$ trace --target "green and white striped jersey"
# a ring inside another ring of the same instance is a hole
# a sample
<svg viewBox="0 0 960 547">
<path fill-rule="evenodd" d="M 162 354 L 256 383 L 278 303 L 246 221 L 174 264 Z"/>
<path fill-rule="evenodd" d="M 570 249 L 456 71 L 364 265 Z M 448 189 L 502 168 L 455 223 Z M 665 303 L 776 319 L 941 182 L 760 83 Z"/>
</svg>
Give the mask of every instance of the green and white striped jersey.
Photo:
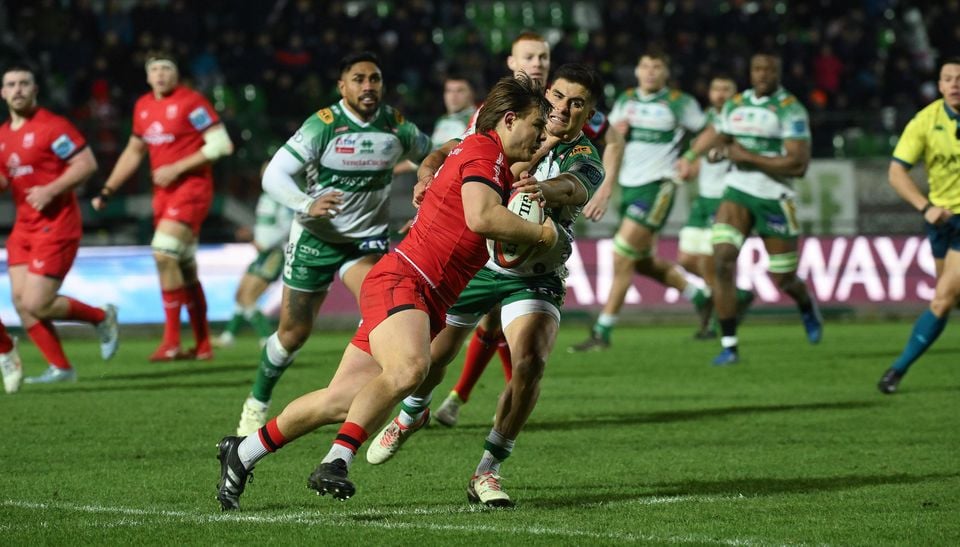
<svg viewBox="0 0 960 547">
<path fill-rule="evenodd" d="M 472 106 L 468 108 L 452 114 L 445 114 L 437 119 L 431 138 L 433 149 L 438 149 L 447 142 L 452 139 L 460 139 L 469 126 L 474 114 L 477 109 Z"/>
<path fill-rule="evenodd" d="M 393 168 L 402 158 L 420 162 L 431 151 L 430 138 L 389 105 L 382 105 L 374 118 L 369 122 L 364 122 L 348 111 L 342 101 L 318 112 L 306 120 L 301 127 L 283 147 L 305 165 L 305 192 L 313 198 L 334 190 L 343 191 L 343 201 L 339 214 L 332 218 L 312 218 L 298 213 L 297 221 L 306 229 L 322 240 L 334 243 L 342 243 L 383 234 L 387 231 L 389 218 L 387 203 Z"/>
<path fill-rule="evenodd" d="M 759 155 L 774 157 L 785 155 L 784 142 L 788 140 L 811 140 L 807 110 L 795 96 L 780 88 L 770 95 L 758 98 L 751 89 L 735 96 L 724 105 L 717 128 L 722 133 L 730 136 L 744 148 Z M 785 195 L 793 196 L 793 177 L 774 177 L 756 169 L 734 165 L 724 179 L 728 186 L 764 199 L 779 199 Z"/>
<path fill-rule="evenodd" d="M 619 185 L 627 187 L 636 187 L 664 179 L 676 178 L 675 164 L 685 135 L 698 132 L 704 127 L 706 119 L 698 103 L 689 94 L 667 88 L 646 96 L 638 89 L 630 88 L 618 97 L 609 116 L 611 126 L 626 120 L 629 127 L 626 137 L 626 145 L 619 176 Z"/>
<path fill-rule="evenodd" d="M 730 161 L 725 159 L 721 161 L 713 163 L 708 162 L 706 157 L 701 157 L 697 182 L 698 188 L 698 195 L 707 198 L 721 198 L 725 187 L 724 179 L 728 170 L 730 169 Z M 717 126 L 719 113 L 715 109 L 711 108 L 706 112 L 707 124 Z"/>
<path fill-rule="evenodd" d="M 588 194 L 587 201 L 591 198 L 604 179 L 605 173 L 599 153 L 590 139 L 582 131 L 578 137 L 568 142 L 557 143 L 539 162 L 533 175 L 536 179 L 541 181 L 557 177 L 563 173 L 573 174 L 585 188 Z M 572 252 L 574 223 L 581 213 L 583 205 L 567 205 L 560 207 L 547 209 L 546 213 L 556 224 L 558 231 L 558 241 L 551 250 L 533 260 L 529 260 L 512 269 L 505 269 L 497 265 L 492 259 L 487 262 L 486 268 L 508 275 L 520 277 L 557 273 L 564 279 L 567 275 L 564 265 Z"/>
</svg>

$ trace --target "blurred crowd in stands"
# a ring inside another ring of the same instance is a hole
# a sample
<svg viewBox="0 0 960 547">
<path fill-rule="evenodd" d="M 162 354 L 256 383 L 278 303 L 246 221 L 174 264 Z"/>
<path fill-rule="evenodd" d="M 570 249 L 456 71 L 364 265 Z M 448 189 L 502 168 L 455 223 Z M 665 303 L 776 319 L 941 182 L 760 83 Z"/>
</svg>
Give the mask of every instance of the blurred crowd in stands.
<svg viewBox="0 0 960 547">
<path fill-rule="evenodd" d="M 87 132 L 105 177 L 126 141 L 133 102 L 147 90 L 142 59 L 147 50 L 164 47 L 179 57 L 182 78 L 208 96 L 222 114 L 239 152 L 222 166 L 218 187 L 247 202 L 260 191 L 255 181 L 260 163 L 312 112 L 336 99 L 336 61 L 347 52 L 368 49 L 381 55 L 389 100 L 427 132 L 443 109 L 440 82 L 447 71 L 470 75 L 482 92 L 504 73 L 504 59 L 512 36 L 526 27 L 543 33 L 554 44 L 553 65 L 579 60 L 597 66 L 608 79 L 608 105 L 617 92 L 636 84 L 633 72 L 639 53 L 654 46 L 672 55 L 672 83 L 705 101 L 710 75 L 727 71 L 746 87 L 748 55 L 759 48 L 779 51 L 783 57 L 783 84 L 805 103 L 811 114 L 815 156 L 886 155 L 892 139 L 918 107 L 936 98 L 936 64 L 941 56 L 955 54 L 960 36 L 960 0 L 911 4 L 894 0 L 809 1 L 745 0 L 472 1 L 386 0 L 7 0 L 0 8 L 4 60 L 29 59 L 41 69 L 41 102 L 75 120 Z M 147 192 L 147 179 L 127 186 L 125 192 Z"/>
</svg>

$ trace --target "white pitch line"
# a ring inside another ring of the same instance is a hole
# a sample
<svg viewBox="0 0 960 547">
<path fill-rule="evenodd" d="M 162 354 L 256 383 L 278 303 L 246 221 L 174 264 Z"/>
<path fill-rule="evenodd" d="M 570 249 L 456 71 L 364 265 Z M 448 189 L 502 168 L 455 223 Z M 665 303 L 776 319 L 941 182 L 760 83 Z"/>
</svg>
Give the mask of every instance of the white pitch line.
<svg viewBox="0 0 960 547">
<path fill-rule="evenodd" d="M 368 520 L 356 520 L 356 517 L 391 517 L 419 515 L 467 513 L 489 510 L 461 506 L 432 510 L 428 509 L 381 511 L 373 509 L 345 512 L 303 511 L 272 516 L 235 513 L 206 514 L 181 511 L 75 504 L 59 502 L 38 503 L 7 499 L 0 502 L 0 506 L 43 511 L 51 510 L 76 512 L 103 515 L 124 515 L 121 519 L 109 522 L 97 521 L 95 526 L 145 526 L 151 524 L 140 519 L 129 519 L 128 516 L 150 517 L 205 524 L 223 522 L 262 524 L 297 524 L 338 527 L 355 527 L 359 526 L 384 529 L 412 529 L 423 530 L 504 533 L 507 528 L 487 524 L 461 525 L 418 522 L 388 522 Z M 597 532 L 561 527 L 528 526 L 524 527 L 509 526 L 510 534 L 525 533 L 532 535 L 635 542 L 642 541 L 666 543 L 705 543 L 735 546 L 749 546 L 768 545 L 768 542 L 740 538 L 720 539 L 703 536 L 661 536 L 639 533 Z M 696 502 L 711 501 L 733 501 L 744 497 L 677 496 L 618 501 L 614 504 L 637 503 L 649 505 L 690 501 Z"/>
</svg>

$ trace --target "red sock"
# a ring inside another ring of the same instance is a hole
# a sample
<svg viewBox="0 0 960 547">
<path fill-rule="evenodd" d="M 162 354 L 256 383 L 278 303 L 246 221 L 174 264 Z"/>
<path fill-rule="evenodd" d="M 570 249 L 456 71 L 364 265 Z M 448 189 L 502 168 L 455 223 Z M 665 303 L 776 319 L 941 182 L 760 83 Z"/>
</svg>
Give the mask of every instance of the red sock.
<svg viewBox="0 0 960 547">
<path fill-rule="evenodd" d="M 368 433 L 358 424 L 351 422 L 344 422 L 339 431 L 334 443 L 346 447 L 356 454 L 360 447 L 368 439 Z"/>
<path fill-rule="evenodd" d="M 186 305 L 191 325 L 197 345 L 207 342 L 209 338 L 209 328 L 207 320 L 207 304 L 202 286 L 199 282 L 185 287 L 184 290 L 187 296 Z"/>
<path fill-rule="evenodd" d="M 500 358 L 502 365 L 506 383 L 510 382 L 512 378 L 512 358 L 510 350 L 502 331 L 497 340 L 497 352 Z"/>
<path fill-rule="evenodd" d="M 262 445 L 270 452 L 274 452 L 283 446 L 288 442 L 286 438 L 280 432 L 277 425 L 277 419 L 275 418 L 267 422 L 267 424 L 258 430 L 259 439 Z"/>
<path fill-rule="evenodd" d="M 478 326 L 469 344 L 463 369 L 454 390 L 463 402 L 467 401 L 474 387 L 488 364 L 497 350 L 497 341 L 488 339 L 484 330 Z"/>
<path fill-rule="evenodd" d="M 27 333 L 50 364 L 61 369 L 68 369 L 72 368 L 64 352 L 60 341 L 52 322 L 48 321 L 40 321 L 27 329 Z"/>
<path fill-rule="evenodd" d="M 13 348 L 13 341 L 7 332 L 4 325 L 0 322 L 0 353 L 6 353 L 10 352 Z"/>
<path fill-rule="evenodd" d="M 106 315 L 105 310 L 87 304 L 70 297 L 64 296 L 68 303 L 67 316 L 63 319 L 77 320 L 94 324 L 98 324 L 105 319 Z"/>
<path fill-rule="evenodd" d="M 175 289 L 162 291 L 162 295 L 165 315 L 166 318 L 163 339 L 163 346 L 180 346 L 180 309 L 186 299 L 185 291 L 183 287 Z"/>
</svg>

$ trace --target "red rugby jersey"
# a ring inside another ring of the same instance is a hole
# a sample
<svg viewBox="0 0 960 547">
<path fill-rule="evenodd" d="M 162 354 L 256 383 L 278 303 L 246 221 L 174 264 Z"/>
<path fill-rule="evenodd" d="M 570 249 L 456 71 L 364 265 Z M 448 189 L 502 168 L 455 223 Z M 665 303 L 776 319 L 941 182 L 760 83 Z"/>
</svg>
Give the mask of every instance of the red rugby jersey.
<svg viewBox="0 0 960 547">
<path fill-rule="evenodd" d="M 509 195 L 513 179 L 499 136 L 493 130 L 487 133 L 470 135 L 454 148 L 437 173 L 426 193 L 409 233 L 398 245 L 395 252 L 412 264 L 431 285 L 448 306 L 454 303 L 467 284 L 489 259 L 484 237 L 469 230 L 464 215 L 461 187 L 466 183 L 483 183 L 496 190 L 505 204 Z"/>
<path fill-rule="evenodd" d="M 26 190 L 31 187 L 46 185 L 61 176 L 68 167 L 68 161 L 87 146 L 86 140 L 68 120 L 43 108 L 38 108 L 17 130 L 13 130 L 8 119 L 0 128 L 0 168 L 10 184 L 15 207 L 17 228 L 59 235 L 65 238 L 81 237 L 82 233 L 82 222 L 76 194 L 72 191 L 62 193 L 41 211 L 37 211 L 26 202 Z"/>
<path fill-rule="evenodd" d="M 207 100 L 199 93 L 183 86 L 177 86 L 170 95 L 157 99 L 152 91 L 140 97 L 134 106 L 133 134 L 142 139 L 148 146 L 151 170 L 176 162 L 200 150 L 204 144 L 202 133 L 220 121 L 215 111 Z M 212 182 L 212 167 L 207 163 L 191 172 L 183 175 L 175 184 L 181 183 L 188 178 L 199 177 Z"/>
</svg>

